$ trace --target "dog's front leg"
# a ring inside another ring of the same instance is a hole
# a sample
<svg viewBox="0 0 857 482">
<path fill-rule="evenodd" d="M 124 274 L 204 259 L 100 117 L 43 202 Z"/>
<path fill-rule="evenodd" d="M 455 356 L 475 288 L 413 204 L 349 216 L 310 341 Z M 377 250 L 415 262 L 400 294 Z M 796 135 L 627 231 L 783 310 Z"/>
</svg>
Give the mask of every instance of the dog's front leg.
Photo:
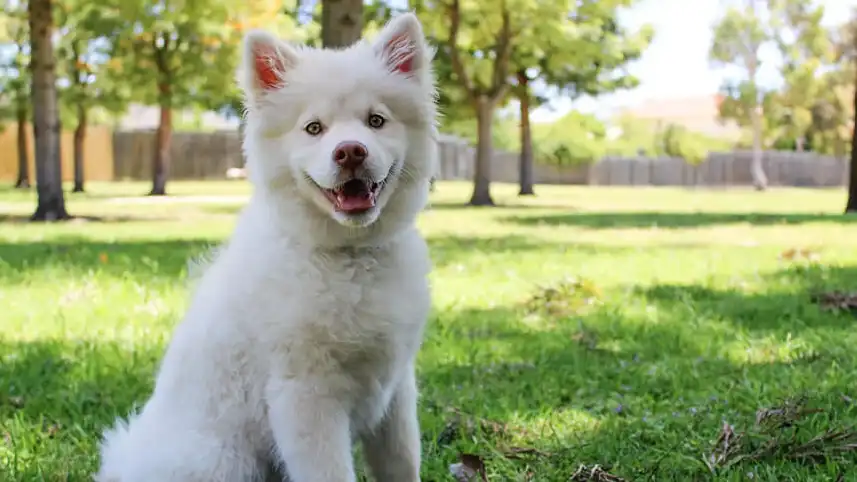
<svg viewBox="0 0 857 482">
<path fill-rule="evenodd" d="M 326 386 L 324 381 L 304 379 L 278 379 L 270 382 L 267 388 L 269 419 L 278 452 L 284 462 L 289 482 L 356 482 L 351 449 L 350 421 L 344 406 L 335 396 L 319 389 Z"/>
<path fill-rule="evenodd" d="M 392 397 L 387 414 L 376 429 L 361 436 L 368 465 L 377 482 L 420 482 L 420 435 L 417 408 L 417 390 L 413 366 L 411 366 Z"/>
</svg>

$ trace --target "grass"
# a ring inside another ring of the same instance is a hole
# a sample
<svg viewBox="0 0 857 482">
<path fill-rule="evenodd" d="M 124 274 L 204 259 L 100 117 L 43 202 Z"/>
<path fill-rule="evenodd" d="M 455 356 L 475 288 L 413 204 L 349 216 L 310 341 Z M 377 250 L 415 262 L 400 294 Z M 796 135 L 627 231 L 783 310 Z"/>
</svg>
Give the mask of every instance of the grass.
<svg viewBox="0 0 857 482">
<path fill-rule="evenodd" d="M 448 468 L 464 455 L 482 461 L 490 481 L 618 480 L 687 481 L 703 480 L 814 481 L 857 480 L 857 461 L 849 431 L 857 422 L 857 329 L 853 313 L 828 311 L 812 301 L 819 290 L 857 290 L 857 223 L 840 215 L 845 193 L 819 190 L 727 191 L 562 187 L 539 187 L 538 198 L 517 200 L 514 186 L 496 186 L 497 209 L 461 207 L 468 194 L 467 184 L 439 183 L 432 208 L 419 221 L 433 249 L 435 309 L 419 361 L 425 481 L 453 481 Z M 187 303 L 186 260 L 227 237 L 248 188 L 242 183 L 173 183 L 174 201 L 144 202 L 142 184 L 91 184 L 91 194 L 69 195 L 69 211 L 85 218 L 59 225 L 33 225 L 21 221 L 33 208 L 32 194 L 0 189 L 0 395 L 0 481 L 88 480 L 96 466 L 99 431 L 148 395 L 160 355 Z M 779 424 L 756 423 L 773 413 L 793 416 Z M 810 249 L 812 257 L 780 255 L 791 249 Z"/>
</svg>

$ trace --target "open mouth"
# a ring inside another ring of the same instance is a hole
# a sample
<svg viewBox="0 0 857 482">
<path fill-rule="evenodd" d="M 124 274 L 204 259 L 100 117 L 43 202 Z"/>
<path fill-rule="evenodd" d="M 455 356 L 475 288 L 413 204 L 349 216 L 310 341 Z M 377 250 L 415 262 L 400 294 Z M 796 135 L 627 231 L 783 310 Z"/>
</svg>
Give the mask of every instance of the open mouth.
<svg viewBox="0 0 857 482">
<path fill-rule="evenodd" d="M 364 213 L 375 207 L 377 196 L 383 186 L 383 182 L 372 182 L 367 180 L 354 178 L 333 189 L 329 189 L 321 188 L 322 192 L 333 205 L 336 210 L 351 215 L 355 215 Z"/>
</svg>

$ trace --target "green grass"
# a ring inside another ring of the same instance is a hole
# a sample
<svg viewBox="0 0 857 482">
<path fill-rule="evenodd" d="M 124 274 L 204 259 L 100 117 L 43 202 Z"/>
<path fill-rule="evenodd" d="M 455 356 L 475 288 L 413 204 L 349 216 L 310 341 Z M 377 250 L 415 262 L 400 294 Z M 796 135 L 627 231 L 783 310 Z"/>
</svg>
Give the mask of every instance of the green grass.
<svg viewBox="0 0 857 482">
<path fill-rule="evenodd" d="M 517 200 L 513 186 L 496 186 L 497 209 L 461 207 L 469 192 L 467 184 L 439 183 L 432 208 L 419 221 L 433 249 L 435 310 L 420 357 L 421 421 L 424 435 L 424 481 L 452 481 L 448 468 L 463 451 L 483 457 L 490 481 L 566 481 L 580 464 L 600 466 L 628 480 L 820 481 L 857 480 L 857 454 L 833 451 L 825 440 L 816 444 L 818 456 L 798 458 L 786 447 L 711 470 L 703 460 L 712 452 L 724 421 L 746 434 L 732 448 L 747 455 L 769 440 L 778 448 L 794 435 L 802 443 L 828 431 L 857 425 L 857 322 L 852 315 L 826 312 L 810 301 L 814 291 L 830 289 L 857 290 L 857 219 L 840 216 L 845 194 L 840 191 L 798 190 L 748 191 L 539 187 L 538 198 Z M 33 208 L 33 195 L 0 189 L 0 481 L 87 480 L 97 465 L 96 446 L 101 428 L 148 396 L 159 358 L 187 303 L 186 260 L 228 236 L 247 190 L 245 183 L 172 183 L 177 201 L 145 203 L 134 197 L 147 192 L 143 184 L 92 184 L 88 195 L 68 195 L 69 210 L 85 218 L 64 224 L 34 225 L 21 221 Z M 792 427 L 765 432 L 754 426 L 757 411 L 802 395 L 813 412 Z M 816 250 L 820 260 L 784 259 L 779 255 L 792 247 Z M 514 447 L 535 448 L 540 452 L 516 459 L 503 453 Z M 553 304 L 542 300 L 547 287 L 557 290 Z M 584 280 L 582 288 L 560 283 L 566 278 Z"/>
</svg>

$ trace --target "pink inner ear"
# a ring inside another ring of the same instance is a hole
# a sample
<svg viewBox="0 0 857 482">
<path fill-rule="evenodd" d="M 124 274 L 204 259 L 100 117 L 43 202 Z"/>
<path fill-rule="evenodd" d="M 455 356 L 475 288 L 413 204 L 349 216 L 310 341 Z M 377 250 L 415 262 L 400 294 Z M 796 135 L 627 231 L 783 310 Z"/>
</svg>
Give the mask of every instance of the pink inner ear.
<svg viewBox="0 0 857 482">
<path fill-rule="evenodd" d="M 414 60 L 414 46 L 406 35 L 401 34 L 392 38 L 386 45 L 386 50 L 388 61 L 395 71 L 406 74 L 412 72 Z"/>
<path fill-rule="evenodd" d="M 279 88 L 282 84 L 278 72 L 284 71 L 284 66 L 273 48 L 269 46 L 258 46 L 253 49 L 254 57 L 254 64 L 258 81 L 262 88 L 268 90 Z"/>
</svg>

